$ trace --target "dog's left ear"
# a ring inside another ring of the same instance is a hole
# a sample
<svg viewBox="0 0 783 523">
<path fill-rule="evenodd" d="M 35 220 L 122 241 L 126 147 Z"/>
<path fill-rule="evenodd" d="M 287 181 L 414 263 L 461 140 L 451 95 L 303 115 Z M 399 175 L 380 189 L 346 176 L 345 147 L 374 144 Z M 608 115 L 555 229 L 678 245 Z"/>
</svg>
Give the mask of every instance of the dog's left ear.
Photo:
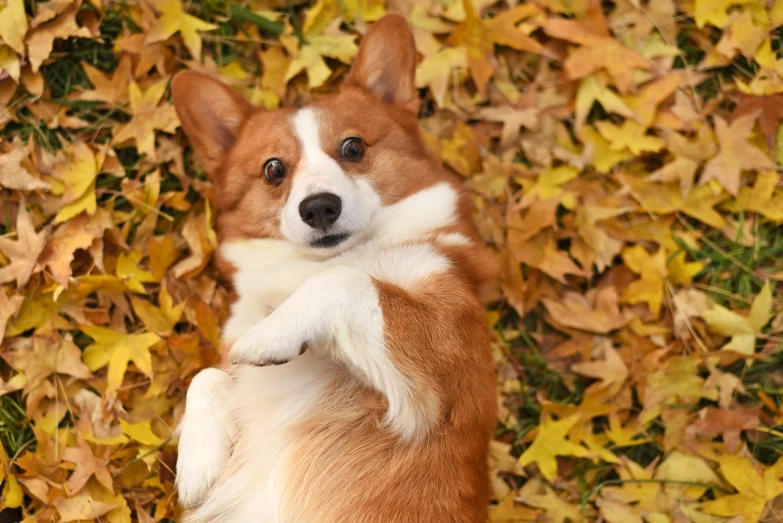
<svg viewBox="0 0 783 523">
<path fill-rule="evenodd" d="M 343 85 L 360 87 L 375 95 L 381 102 L 402 106 L 415 112 L 418 100 L 415 84 L 415 75 L 417 56 L 413 35 L 405 18 L 397 14 L 387 14 L 371 26 L 361 43 L 358 54 Z"/>
</svg>

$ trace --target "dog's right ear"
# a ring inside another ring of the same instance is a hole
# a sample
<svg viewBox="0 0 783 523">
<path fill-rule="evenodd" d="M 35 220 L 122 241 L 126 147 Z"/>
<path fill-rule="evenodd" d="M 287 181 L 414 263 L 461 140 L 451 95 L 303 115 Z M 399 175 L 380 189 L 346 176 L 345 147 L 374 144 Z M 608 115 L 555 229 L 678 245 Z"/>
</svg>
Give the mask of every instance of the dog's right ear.
<svg viewBox="0 0 783 523">
<path fill-rule="evenodd" d="M 173 101 L 183 129 L 190 140 L 196 154 L 210 177 L 215 175 L 225 155 L 234 145 L 239 129 L 253 110 L 253 106 L 227 85 L 205 74 L 193 71 L 181 71 L 174 78 L 172 84 Z"/>
</svg>

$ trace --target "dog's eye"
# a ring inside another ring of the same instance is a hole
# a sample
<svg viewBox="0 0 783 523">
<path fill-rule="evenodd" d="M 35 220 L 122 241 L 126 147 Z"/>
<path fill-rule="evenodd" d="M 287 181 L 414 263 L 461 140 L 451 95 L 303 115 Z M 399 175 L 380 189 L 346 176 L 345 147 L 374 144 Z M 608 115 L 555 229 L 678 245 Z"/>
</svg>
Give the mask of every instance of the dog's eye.
<svg viewBox="0 0 783 523">
<path fill-rule="evenodd" d="M 343 141 L 341 147 L 341 157 L 346 160 L 355 161 L 361 160 L 365 153 L 365 146 L 362 140 L 356 137 L 350 137 Z"/>
<path fill-rule="evenodd" d="M 283 163 L 278 158 L 273 158 L 266 161 L 264 165 L 264 177 L 268 182 L 276 185 L 281 183 L 287 174 L 287 171 Z"/>
</svg>

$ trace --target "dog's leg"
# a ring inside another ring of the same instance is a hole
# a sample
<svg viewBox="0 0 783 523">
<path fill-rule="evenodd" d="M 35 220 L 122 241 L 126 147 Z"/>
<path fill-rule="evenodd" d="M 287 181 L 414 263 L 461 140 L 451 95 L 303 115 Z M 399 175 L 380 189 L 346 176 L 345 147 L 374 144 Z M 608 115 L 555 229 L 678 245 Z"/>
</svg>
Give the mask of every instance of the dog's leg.
<svg viewBox="0 0 783 523">
<path fill-rule="evenodd" d="M 176 484 L 180 503 L 187 508 L 191 508 L 201 503 L 221 473 L 229 458 L 233 431 L 228 409 L 227 396 L 231 387 L 231 378 L 224 371 L 214 368 L 201 370 L 193 380 L 187 394 L 185 415 L 181 425 L 181 432 L 178 452 Z"/>
<path fill-rule="evenodd" d="M 405 365 L 406 354 L 419 351 L 389 351 L 387 338 L 408 339 L 408 343 L 429 343 L 420 339 L 410 340 L 408 335 L 411 331 L 426 337 L 426 321 L 421 321 L 413 298 L 404 290 L 377 281 L 364 272 L 350 267 L 335 266 L 308 279 L 277 309 L 251 329 L 234 344 L 229 356 L 232 363 L 258 364 L 286 362 L 299 355 L 305 345 L 312 351 L 323 352 L 345 363 L 358 375 L 384 395 L 388 401 L 387 424 L 404 439 L 413 439 L 425 433 L 434 424 L 439 408 L 437 396 L 417 378 L 416 364 Z M 388 332 L 384 315 L 397 316 L 402 311 L 409 324 L 393 323 L 398 332 Z"/>
</svg>

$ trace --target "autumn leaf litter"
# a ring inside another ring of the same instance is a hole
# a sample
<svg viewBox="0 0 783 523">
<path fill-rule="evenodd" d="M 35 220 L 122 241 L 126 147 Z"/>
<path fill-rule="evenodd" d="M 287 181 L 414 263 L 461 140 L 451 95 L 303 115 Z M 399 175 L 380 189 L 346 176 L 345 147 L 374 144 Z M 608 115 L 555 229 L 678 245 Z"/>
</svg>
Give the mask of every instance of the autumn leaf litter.
<svg viewBox="0 0 783 523">
<path fill-rule="evenodd" d="M 228 295 L 211 262 L 216 246 L 211 185 L 190 153 L 169 98 L 170 77 L 182 67 L 204 71 L 237 88 L 251 102 L 270 109 L 304 103 L 315 94 L 333 91 L 355 56 L 363 31 L 388 10 L 403 11 L 411 24 L 421 59 L 416 79 L 421 95 L 420 119 L 428 146 L 471 189 L 476 224 L 501 266 L 500 285 L 486 312 L 497 363 L 500 418 L 490 460 L 494 491 L 491 521 L 704 522 L 783 520 L 783 233 L 783 181 L 780 174 L 783 106 L 783 1 L 722 0 L 494 3 L 490 0 L 291 2 L 256 0 L 241 5 L 215 1 L 146 0 L 128 3 L 70 0 L 29 3 L 7 0 L 0 5 L 0 503 L 27 521 L 172 521 L 180 517 L 173 486 L 176 442 L 173 433 L 189 382 L 198 370 L 215 363 L 220 324 L 227 314 Z"/>
</svg>

